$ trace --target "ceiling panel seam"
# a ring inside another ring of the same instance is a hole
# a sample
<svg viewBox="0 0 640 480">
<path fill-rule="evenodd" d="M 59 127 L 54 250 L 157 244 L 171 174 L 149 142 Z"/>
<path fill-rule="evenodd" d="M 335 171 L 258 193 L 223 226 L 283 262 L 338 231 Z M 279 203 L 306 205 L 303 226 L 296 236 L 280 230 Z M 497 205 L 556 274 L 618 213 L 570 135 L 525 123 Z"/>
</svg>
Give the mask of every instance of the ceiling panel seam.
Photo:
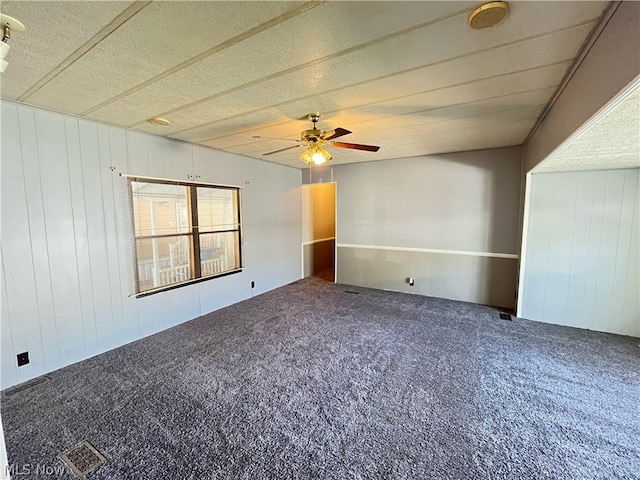
<svg viewBox="0 0 640 480">
<path fill-rule="evenodd" d="M 151 0 L 135 1 L 91 38 L 77 49 L 58 65 L 21 95 L 16 99 L 19 101 L 25 101 L 31 96 L 47 84 L 72 65 L 110 35 L 152 2 Z"/>
<path fill-rule="evenodd" d="M 159 113 L 151 116 L 166 117 L 179 111 L 187 109 L 259 84 L 320 63 L 337 58 L 343 55 L 374 44 L 380 39 L 376 39 L 375 41 L 368 42 L 297 66 L 252 81 L 189 103 L 165 112 Z M 532 35 L 516 41 L 509 42 L 444 59 L 392 73 L 350 85 L 341 87 L 342 89 L 397 76 L 444 63 L 503 48 L 552 35 L 565 31 L 583 27 L 594 23 L 592 19 L 575 25 L 569 28 L 564 28 L 541 34 Z M 127 128 L 132 128 L 144 124 L 147 120 L 143 120 L 127 125 Z M 172 132 L 172 134 L 182 133 L 186 131 L 208 125 L 209 124 L 202 124 L 195 127 L 191 127 L 180 131 Z M 319 92 L 313 95 L 323 94 L 327 92 Z M 386 37 L 380 37 L 386 40 Z"/>
<path fill-rule="evenodd" d="M 258 84 L 266 81 L 275 79 L 288 74 L 329 61 L 391 39 L 450 20 L 456 17 L 467 13 L 470 9 L 466 8 L 444 16 L 388 34 L 383 36 L 354 46 L 335 53 L 300 64 L 272 74 L 212 95 L 197 100 L 165 112 L 160 113 L 153 116 L 166 116 L 177 112 L 200 104 Z M 142 120 L 128 125 L 128 129 L 147 122 Z"/>
<path fill-rule="evenodd" d="M 81 113 L 82 116 L 87 115 L 153 84 L 172 74 L 221 51 L 231 47 L 243 41 L 290 19 L 300 15 L 326 2 L 313 1 L 315 2 L 308 2 L 298 7 L 288 11 L 217 45 L 191 58 L 184 61 L 145 81 L 140 83 L 109 99 Z"/>
<path fill-rule="evenodd" d="M 543 68 L 559 65 L 570 62 L 573 59 L 569 58 L 560 61 L 497 75 L 493 75 L 472 80 L 421 91 L 410 94 L 393 97 L 389 97 L 378 101 L 360 104 L 338 110 L 333 110 L 323 111 L 324 115 L 341 112 L 347 112 L 354 109 L 371 106 L 387 102 L 435 92 L 452 88 L 471 85 L 480 82 L 532 71 Z M 194 130 L 199 128 L 211 126 L 217 123 L 223 122 L 275 108 L 281 107 L 289 103 L 294 103 L 308 98 L 308 95 L 269 106 L 235 115 L 196 126 L 172 132 L 168 136 L 174 139 L 178 135 L 187 131 Z M 339 87 L 315 94 L 319 96 L 333 93 L 338 91 L 363 85 L 369 82 L 376 81 L 390 77 L 386 75 L 374 79 Z M 220 136 L 196 141 L 208 141 L 234 135 L 235 134 L 226 134 Z M 275 124 L 270 124 L 270 126 L 276 126 L 283 125 L 297 120 L 288 120 Z"/>
</svg>

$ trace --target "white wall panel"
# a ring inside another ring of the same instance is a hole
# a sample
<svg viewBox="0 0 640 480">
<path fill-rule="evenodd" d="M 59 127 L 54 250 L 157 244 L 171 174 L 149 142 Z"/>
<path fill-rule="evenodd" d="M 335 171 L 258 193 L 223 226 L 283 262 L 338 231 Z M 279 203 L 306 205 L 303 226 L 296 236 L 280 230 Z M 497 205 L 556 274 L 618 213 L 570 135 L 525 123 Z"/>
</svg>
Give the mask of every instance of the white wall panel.
<svg viewBox="0 0 640 480">
<path fill-rule="evenodd" d="M 193 168 L 193 149 L 192 145 L 182 142 L 170 140 L 162 137 L 154 136 L 147 136 L 146 142 L 148 151 L 147 154 L 149 165 L 151 175 L 180 180 L 189 180 L 188 175 L 192 174 Z"/>
<path fill-rule="evenodd" d="M 162 330 L 159 323 L 159 317 L 157 295 L 152 295 L 135 299 L 135 302 L 137 309 L 140 337 L 144 337 Z"/>
<path fill-rule="evenodd" d="M 79 132 L 82 166 L 82 171 L 85 196 L 84 200 L 87 213 L 87 221 L 88 245 L 91 262 L 91 283 L 93 294 L 98 353 L 112 349 L 116 346 L 109 279 L 103 202 L 102 195 L 102 185 L 100 163 L 100 154 L 97 124 L 79 120 Z"/>
<path fill-rule="evenodd" d="M 99 160 L 100 188 L 103 211 L 103 220 L 104 224 L 108 287 L 107 291 L 110 299 L 114 340 L 116 346 L 127 342 L 123 334 L 124 325 L 122 299 L 120 288 L 121 281 L 119 273 L 119 255 L 117 243 L 117 230 L 115 222 L 115 205 L 112 187 L 112 178 L 116 172 L 112 171 L 110 131 L 109 126 L 97 124 Z"/>
<path fill-rule="evenodd" d="M 640 315 L 639 311 L 640 307 L 638 297 L 640 290 L 640 276 L 633 266 L 640 266 L 640 208 L 637 190 L 640 183 L 640 179 L 637 179 L 635 204 L 632 219 L 632 226 L 630 234 L 630 246 L 624 285 L 624 299 L 636 299 L 636 301 L 624 301 L 622 311 L 621 330 L 626 331 L 636 331 L 640 330 L 639 319 Z M 635 336 L 640 336 L 637 332 Z"/>
<path fill-rule="evenodd" d="M 95 354 L 98 350 L 98 344 L 91 278 L 91 261 L 88 241 L 87 220 L 87 213 L 85 205 L 85 192 L 82 174 L 82 155 L 81 157 L 78 123 L 75 119 L 64 118 L 68 160 L 68 171 L 70 187 L 73 223 L 73 230 L 79 292 L 79 297 L 86 355 Z"/>
<path fill-rule="evenodd" d="M 624 302 L 627 298 L 636 299 L 637 313 L 640 317 L 640 295 L 637 281 L 640 276 L 637 271 L 640 267 L 638 259 L 640 248 L 640 238 L 637 231 L 640 212 L 635 204 L 638 196 L 637 190 L 639 185 L 640 170 L 635 178 L 631 175 L 625 176 L 621 192 L 620 211 L 615 259 L 613 267 L 612 286 L 635 286 L 635 290 L 629 290 L 625 288 L 612 288 L 611 303 L 611 308 L 617 305 L 623 305 L 620 328 L 626 330 L 633 331 L 633 318 L 631 314 L 631 302 Z M 618 322 L 610 318 L 609 327 L 613 328 Z M 640 335 L 640 318 L 638 320 L 637 334 Z"/>
<path fill-rule="evenodd" d="M 136 299 L 128 296 L 130 289 L 128 283 L 128 274 L 126 262 L 120 261 L 114 263 L 119 267 L 117 271 L 118 283 L 113 293 L 120 297 L 122 311 L 121 336 L 123 342 L 129 342 L 140 337 L 138 310 L 136 304 Z M 126 258 L 126 234 L 124 218 L 124 210 L 128 206 L 124 205 L 122 187 L 123 179 L 118 176 L 111 174 L 109 178 L 110 185 L 105 186 L 113 200 L 113 215 L 117 256 L 118 259 Z M 108 130 L 109 140 L 110 161 L 109 170 L 113 169 L 117 172 L 127 171 L 128 165 L 128 145 L 126 131 L 119 128 L 110 127 Z"/>
<path fill-rule="evenodd" d="M 17 383 L 17 373 L 16 354 L 14 350 L 8 304 L 8 299 L 6 289 L 6 280 L 4 274 L 4 269 L 0 261 L 0 268 L 2 269 L 1 282 L 2 280 L 0 302 L 2 321 L 0 327 L 0 378 L 4 383 L 9 384 Z"/>
<path fill-rule="evenodd" d="M 530 182 L 531 189 L 524 247 L 526 251 L 522 279 L 522 299 L 519 309 L 519 316 L 540 321 L 626 335 L 640 336 L 640 315 L 638 282 L 639 272 L 638 252 L 640 245 L 638 234 L 638 189 L 639 169 L 553 173 L 532 175 Z"/>
<path fill-rule="evenodd" d="M 16 362 L 16 354 L 29 350 L 33 342 L 42 343 L 42 338 L 48 336 L 56 348 L 48 346 L 30 354 L 31 363 L 17 370 L 17 381 L 23 381 L 44 372 L 48 366 L 56 362 L 58 353 L 55 326 L 50 317 L 35 330 L 27 323 L 32 319 L 38 319 L 41 311 L 53 312 L 44 227 L 42 216 L 42 201 L 39 202 L 39 210 L 34 213 L 35 221 L 28 214 L 28 199 L 24 188 L 37 188 L 37 196 L 41 191 L 40 182 L 32 187 L 29 179 L 34 172 L 32 160 L 37 154 L 33 113 L 3 107 L 2 116 L 2 255 L 7 296 L 8 316 L 10 320 L 14 355 L 12 361 Z M 36 235 L 30 236 L 33 224 Z M 35 271 L 41 275 L 36 283 Z"/>
<path fill-rule="evenodd" d="M 9 102 L 2 102 L 2 324 L 1 387 L 4 388 L 189 320 L 200 315 L 280 286 L 300 278 L 301 262 L 299 251 L 301 226 L 300 201 L 301 176 L 299 170 L 84 120 Z M 135 174 L 174 179 L 194 178 L 206 182 L 243 186 L 244 235 L 243 256 L 247 268 L 240 273 L 140 298 L 130 298 L 125 250 L 122 186 L 120 173 Z M 30 364 L 17 368 L 16 354 L 29 351 Z M 256 280 L 256 288 L 252 291 L 249 284 Z"/>
<path fill-rule="evenodd" d="M 74 227 L 72 212 L 66 139 L 64 120 L 61 115 L 46 111 L 35 111 L 36 136 L 39 148 L 39 160 L 46 240 L 54 308 L 52 312 L 41 312 L 41 316 L 52 315 L 55 325 L 61 364 L 66 364 L 74 362 L 86 357 L 82 310 L 80 303 L 78 273 L 75 249 Z M 33 192 L 27 189 L 27 197 Z"/>
<path fill-rule="evenodd" d="M 144 134 L 132 131 L 127 132 L 128 149 L 127 162 L 127 167 L 126 171 L 132 174 L 144 176 L 148 176 L 150 175 L 147 140 L 150 136 Z"/>
</svg>

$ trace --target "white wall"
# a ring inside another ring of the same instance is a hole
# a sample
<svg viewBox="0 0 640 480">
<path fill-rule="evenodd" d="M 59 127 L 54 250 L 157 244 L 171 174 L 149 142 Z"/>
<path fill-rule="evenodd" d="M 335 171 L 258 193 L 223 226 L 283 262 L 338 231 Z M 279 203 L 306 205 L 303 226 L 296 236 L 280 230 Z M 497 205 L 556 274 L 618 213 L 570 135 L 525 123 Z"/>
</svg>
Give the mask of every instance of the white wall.
<svg viewBox="0 0 640 480">
<path fill-rule="evenodd" d="M 639 234 L 640 212 L 639 199 L 640 169 L 533 174 L 530 178 L 528 218 L 525 227 L 522 285 L 518 316 L 540 321 L 632 336 L 640 336 L 640 238 Z"/>
<path fill-rule="evenodd" d="M 518 224 L 521 184 L 522 150 L 519 146 L 505 148 L 333 166 L 330 177 L 337 182 L 337 282 L 464 300 L 512 308 L 515 302 L 518 249 Z M 410 287 L 406 282 L 407 277 L 415 277 L 415 287 Z"/>
<path fill-rule="evenodd" d="M 126 130 L 9 102 L 2 102 L 2 277 L 1 384 L 4 388 L 119 346 L 300 278 L 301 262 L 299 252 L 301 236 L 300 170 L 294 169 L 146 134 Z M 124 248 L 121 173 L 185 180 L 195 177 L 199 181 L 243 186 L 244 239 L 243 260 L 246 269 L 240 273 L 137 299 L 128 297 L 129 286 Z M 16 354 L 29 351 L 31 364 L 17 368 Z M 256 281 L 255 290 L 250 288 L 250 281 Z"/>
</svg>

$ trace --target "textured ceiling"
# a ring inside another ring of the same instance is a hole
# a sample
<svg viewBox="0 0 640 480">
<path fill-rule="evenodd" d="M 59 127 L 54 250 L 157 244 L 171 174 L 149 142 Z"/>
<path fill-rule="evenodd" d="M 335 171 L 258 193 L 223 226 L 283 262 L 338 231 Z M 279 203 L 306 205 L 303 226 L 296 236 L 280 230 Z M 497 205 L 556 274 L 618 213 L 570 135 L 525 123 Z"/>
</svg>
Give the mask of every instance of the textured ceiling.
<svg viewBox="0 0 640 480">
<path fill-rule="evenodd" d="M 11 36 L 8 68 L 2 79 L 2 97 L 107 123 L 187 141 L 301 168 L 300 148 L 265 157 L 261 154 L 295 144 L 301 130 L 312 127 L 305 114 L 317 111 L 322 113 L 319 129 L 342 127 L 354 132 L 340 141 L 380 145 L 379 153 L 331 148 L 336 164 L 523 144 L 608 2 L 511 2 L 511 12 L 502 24 L 486 30 L 472 30 L 466 20 L 478 2 L 184 2 L 180 1 L 132 2 L 37 2 L 4 0 L 1 11 L 22 21 L 27 29 Z M 171 121 L 170 127 L 154 126 L 146 120 L 159 115 Z M 252 138 L 257 135 L 279 139 Z"/>
<path fill-rule="evenodd" d="M 623 168 L 640 168 L 640 76 L 622 92 L 604 107 L 589 121 L 571 136 L 534 169 L 532 173 L 549 172 L 593 170 Z"/>
</svg>

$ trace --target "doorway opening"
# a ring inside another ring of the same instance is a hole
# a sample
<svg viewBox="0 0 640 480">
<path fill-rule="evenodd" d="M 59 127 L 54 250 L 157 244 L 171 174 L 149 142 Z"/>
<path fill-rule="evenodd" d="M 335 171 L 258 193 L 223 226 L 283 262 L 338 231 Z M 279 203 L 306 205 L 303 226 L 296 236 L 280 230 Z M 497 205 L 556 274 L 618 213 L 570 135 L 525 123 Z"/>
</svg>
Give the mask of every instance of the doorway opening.
<svg viewBox="0 0 640 480">
<path fill-rule="evenodd" d="M 307 184 L 302 186 L 302 278 L 313 276 L 335 283 L 336 218 L 336 183 Z"/>
</svg>

